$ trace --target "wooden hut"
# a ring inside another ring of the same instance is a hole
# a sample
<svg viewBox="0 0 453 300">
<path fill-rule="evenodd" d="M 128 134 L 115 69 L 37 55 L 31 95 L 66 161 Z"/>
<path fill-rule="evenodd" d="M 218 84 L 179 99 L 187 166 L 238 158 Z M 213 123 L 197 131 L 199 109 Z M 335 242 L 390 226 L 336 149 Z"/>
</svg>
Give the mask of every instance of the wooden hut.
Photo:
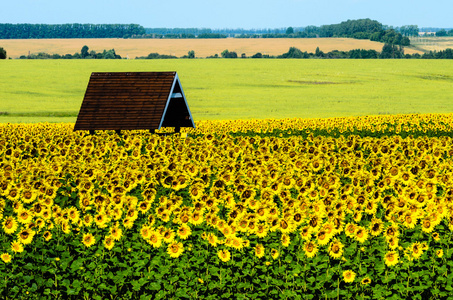
<svg viewBox="0 0 453 300">
<path fill-rule="evenodd" d="M 102 73 L 96 72 L 91 75 L 83 101 L 78 115 L 74 130 L 89 130 L 91 134 L 96 130 L 114 130 L 118 132 L 122 130 L 129 130 L 146 129 L 153 132 L 162 127 L 174 127 L 177 133 L 181 127 L 195 127 L 193 119 L 180 82 L 176 72 L 118 72 Z"/>
</svg>

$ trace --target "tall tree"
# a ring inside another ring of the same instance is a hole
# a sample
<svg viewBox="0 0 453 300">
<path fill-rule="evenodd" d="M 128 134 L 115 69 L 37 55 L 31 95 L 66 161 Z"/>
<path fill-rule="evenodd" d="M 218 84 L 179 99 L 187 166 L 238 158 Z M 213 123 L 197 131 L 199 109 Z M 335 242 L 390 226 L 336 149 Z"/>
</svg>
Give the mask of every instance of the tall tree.
<svg viewBox="0 0 453 300">
<path fill-rule="evenodd" d="M 6 50 L 2 47 L 0 47 L 0 59 L 6 59 L 7 55 L 7 54 Z"/>
<path fill-rule="evenodd" d="M 85 46 L 82 47 L 81 52 L 81 57 L 83 58 L 87 58 L 85 57 L 89 56 L 89 47 L 85 45 Z"/>
</svg>

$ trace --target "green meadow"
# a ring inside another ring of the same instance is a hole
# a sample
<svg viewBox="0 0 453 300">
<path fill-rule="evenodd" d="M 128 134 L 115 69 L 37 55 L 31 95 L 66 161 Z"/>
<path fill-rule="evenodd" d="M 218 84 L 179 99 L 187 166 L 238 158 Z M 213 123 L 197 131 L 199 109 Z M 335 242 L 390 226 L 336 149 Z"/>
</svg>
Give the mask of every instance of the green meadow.
<svg viewBox="0 0 453 300">
<path fill-rule="evenodd" d="M 319 118 L 387 114 L 436 113 L 453 113 L 453 61 L 449 60 L 319 60 L 261 59 L 176 59 L 169 60 L 0 60 L 0 123 L 45 122 L 75 122 L 81 105 L 91 72 L 148 71 L 177 71 L 193 116 L 195 120 L 255 119 L 272 118 Z"/>
</svg>

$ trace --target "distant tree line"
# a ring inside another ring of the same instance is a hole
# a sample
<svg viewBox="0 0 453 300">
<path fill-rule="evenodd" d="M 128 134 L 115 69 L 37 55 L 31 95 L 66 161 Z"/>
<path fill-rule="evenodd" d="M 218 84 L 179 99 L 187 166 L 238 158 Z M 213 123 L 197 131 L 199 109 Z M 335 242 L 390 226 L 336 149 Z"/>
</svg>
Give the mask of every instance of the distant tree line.
<svg viewBox="0 0 453 300">
<path fill-rule="evenodd" d="M 116 53 L 114 49 L 108 50 L 104 50 L 101 52 L 89 51 L 89 47 L 85 45 L 82 48 L 80 53 L 60 55 L 58 54 L 50 54 L 41 52 L 41 53 L 36 54 L 24 55 L 20 56 L 20 59 L 121 59 L 122 57 Z"/>
<path fill-rule="evenodd" d="M 453 36 L 453 29 L 448 31 L 444 30 L 446 29 L 442 29 L 438 31 L 436 31 L 435 36 L 440 37 L 449 36 Z"/>
<path fill-rule="evenodd" d="M 226 50 L 222 51 L 221 55 L 215 54 L 206 58 L 268 58 L 284 58 L 307 59 L 313 58 L 322 59 L 414 59 L 453 59 L 453 49 L 449 48 L 441 51 L 431 51 L 421 55 L 417 53 L 413 54 L 404 54 L 404 46 L 386 43 L 383 47 L 381 52 L 371 49 L 356 49 L 345 51 L 334 50 L 326 53 L 322 51 L 317 47 L 314 53 L 301 50 L 295 47 L 291 47 L 287 52 L 277 56 L 273 56 L 259 52 L 249 57 L 244 53 L 238 56 L 238 52 Z M 121 59 L 122 57 L 116 54 L 114 49 L 108 50 L 101 52 L 89 51 L 88 46 L 83 46 L 80 53 L 62 55 L 42 53 L 21 56 L 20 59 Z M 137 59 L 177 59 L 178 56 L 155 53 L 150 53 L 149 55 L 135 58 Z M 195 59 L 195 52 L 191 49 L 188 54 L 181 57 L 182 58 Z M 6 58 L 6 50 L 0 47 L 0 59 Z"/>
<path fill-rule="evenodd" d="M 135 35 L 140 35 L 145 33 L 145 29 L 142 26 L 135 24 L 64 24 L 54 25 L 44 24 L 0 24 L 0 39 L 42 39 L 65 38 L 126 38 Z"/>
<path fill-rule="evenodd" d="M 219 33 L 202 33 L 196 36 L 194 34 L 186 33 L 182 33 L 178 34 L 150 34 L 134 35 L 130 36 L 130 38 L 139 39 L 147 39 L 151 38 L 160 39 L 193 39 L 197 38 L 202 39 L 214 39 L 227 38 L 227 36 Z"/>
<path fill-rule="evenodd" d="M 268 29 L 220 29 L 198 28 L 145 28 L 136 24 L 59 24 L 55 25 L 43 24 L 0 24 L 0 39 L 59 38 L 179 38 L 224 38 L 228 37 L 247 38 L 304 38 L 327 37 L 344 37 L 362 39 L 369 39 L 384 42 L 384 36 L 401 34 L 401 37 L 395 37 L 399 44 L 405 46 L 409 41 L 402 37 L 418 36 L 420 32 L 433 32 L 432 34 L 438 36 L 453 36 L 453 29 L 433 28 L 423 28 L 419 29 L 417 25 L 407 25 L 395 28 L 383 25 L 377 21 L 368 19 L 360 19 L 358 20 L 350 20 L 336 24 L 318 26 L 295 27 Z"/>
<path fill-rule="evenodd" d="M 288 27 L 285 33 L 254 34 L 250 35 L 244 34 L 237 37 L 241 38 L 309 38 L 324 37 L 328 38 L 335 37 L 339 37 L 361 39 L 368 39 L 374 41 L 405 46 L 410 46 L 410 39 L 394 29 L 385 29 L 383 25 L 377 21 L 366 19 L 360 19 L 358 20 L 349 20 L 339 24 L 325 25 L 320 27 L 312 26 L 305 27 L 303 31 L 295 31 L 292 27 Z M 409 28 L 405 30 L 409 33 Z"/>
</svg>

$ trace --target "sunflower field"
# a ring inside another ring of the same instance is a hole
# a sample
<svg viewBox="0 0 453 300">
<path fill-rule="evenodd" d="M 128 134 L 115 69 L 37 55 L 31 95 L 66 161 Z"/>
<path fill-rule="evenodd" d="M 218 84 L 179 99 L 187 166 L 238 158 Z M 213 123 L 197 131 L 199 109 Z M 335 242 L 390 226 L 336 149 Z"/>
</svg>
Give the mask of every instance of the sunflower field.
<svg viewBox="0 0 453 300">
<path fill-rule="evenodd" d="M 92 135 L 82 131 L 74 132 L 72 123 L 0 124 L 0 296 L 5 299 L 349 299 L 453 299 L 453 251 L 450 247 L 453 225 L 453 114 L 432 114 L 320 119 L 285 119 L 210 121 L 196 122 L 197 128 L 184 130 L 182 134 L 152 134 L 146 131 L 124 131 L 119 135 L 112 131 L 99 131 Z"/>
</svg>

